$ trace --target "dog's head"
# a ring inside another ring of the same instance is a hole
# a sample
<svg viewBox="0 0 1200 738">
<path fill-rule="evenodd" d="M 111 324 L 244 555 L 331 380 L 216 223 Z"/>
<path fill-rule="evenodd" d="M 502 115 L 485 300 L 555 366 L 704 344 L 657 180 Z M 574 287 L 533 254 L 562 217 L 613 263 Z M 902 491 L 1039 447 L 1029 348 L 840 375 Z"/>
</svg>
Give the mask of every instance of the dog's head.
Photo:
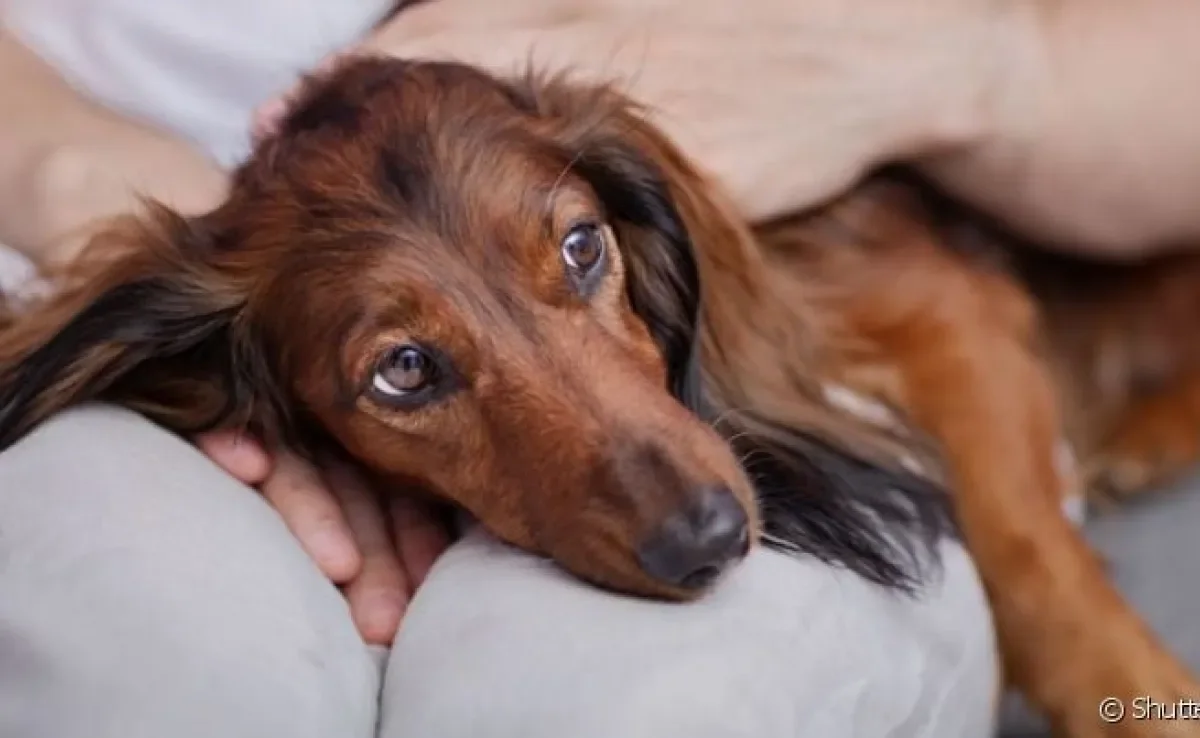
<svg viewBox="0 0 1200 738">
<path fill-rule="evenodd" d="M 298 448 L 333 441 L 385 482 L 414 486 L 460 505 L 507 542 L 549 555 L 583 578 L 622 590 L 671 597 L 694 594 L 747 551 L 759 524 L 752 487 L 726 441 L 687 407 L 700 298 L 691 212 L 703 207 L 700 182 L 679 155 L 616 94 L 547 81 L 501 82 L 463 65 L 360 59 L 311 84 L 275 133 L 237 172 L 227 201 L 212 213 L 191 220 L 163 210 L 100 239 L 91 250 L 101 262 L 10 333 L 0 355 L 0 448 L 61 407 L 96 398 L 123 402 L 180 431 L 237 424 Z"/>
<path fill-rule="evenodd" d="M 820 402 L 807 403 L 806 320 L 761 296 L 769 282 L 746 224 L 720 195 L 626 99 L 610 90 L 549 80 L 502 81 L 460 64 L 356 60 L 309 84 L 278 129 L 236 173 L 226 202 L 207 215 L 187 219 L 160 206 L 99 236 L 56 294 L 0 335 L 0 450 L 61 408 L 95 399 L 120 402 L 179 432 L 241 426 L 304 453 L 330 446 L 355 458 L 385 484 L 421 490 L 466 509 L 503 540 L 548 555 L 584 579 L 619 590 L 677 599 L 695 595 L 746 553 L 761 529 L 774 544 L 847 567 L 876 584 L 909 588 L 916 583 L 921 553 L 947 529 L 944 497 L 903 473 L 861 460 L 855 440 L 820 443 Z"/>
</svg>

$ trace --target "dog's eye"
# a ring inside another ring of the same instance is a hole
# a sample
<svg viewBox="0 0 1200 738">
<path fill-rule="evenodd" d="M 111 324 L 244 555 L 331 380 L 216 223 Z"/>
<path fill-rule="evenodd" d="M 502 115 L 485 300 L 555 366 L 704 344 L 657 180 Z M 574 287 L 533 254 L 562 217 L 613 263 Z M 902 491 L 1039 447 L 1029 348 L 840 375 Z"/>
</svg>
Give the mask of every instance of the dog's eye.
<svg viewBox="0 0 1200 738">
<path fill-rule="evenodd" d="M 567 267 L 578 277 L 582 277 L 593 271 L 604 259 L 606 246 L 603 231 L 599 225 L 591 222 L 574 225 L 568 232 L 561 243 L 562 258 Z"/>
<path fill-rule="evenodd" d="M 437 378 L 437 365 L 433 358 L 423 349 L 410 345 L 404 345 L 389 351 L 378 363 L 371 381 L 372 388 L 380 397 L 397 399 L 407 397 L 419 392 L 433 385 Z"/>
</svg>

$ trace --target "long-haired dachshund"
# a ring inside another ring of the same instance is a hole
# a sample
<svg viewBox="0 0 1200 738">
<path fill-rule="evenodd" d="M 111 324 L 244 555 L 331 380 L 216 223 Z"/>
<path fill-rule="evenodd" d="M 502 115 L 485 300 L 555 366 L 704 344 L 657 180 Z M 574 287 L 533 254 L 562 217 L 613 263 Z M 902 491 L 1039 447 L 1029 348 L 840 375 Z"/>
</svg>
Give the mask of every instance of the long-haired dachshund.
<svg viewBox="0 0 1200 738">
<path fill-rule="evenodd" d="M 709 181 L 619 93 L 555 79 L 500 80 L 457 64 L 359 59 L 310 84 L 276 131 L 236 173 L 227 201 L 211 213 L 189 219 L 159 207 L 100 236 L 55 292 L 0 333 L 0 449 L 65 407 L 96 399 L 123 404 L 180 433 L 236 425 L 303 452 L 332 448 L 355 459 L 385 484 L 421 490 L 467 510 L 501 540 L 550 557 L 589 582 L 631 593 L 681 600 L 704 591 L 758 540 L 851 570 L 882 587 L 914 593 L 936 571 L 939 540 L 961 536 L 982 574 L 999 634 L 1006 674 L 1068 736 L 1200 735 L 1200 723 L 1134 722 L 1104 725 L 1097 712 L 1102 698 L 1146 695 L 1163 702 L 1200 695 L 1196 680 L 1166 652 L 1108 582 L 1103 569 L 1062 509 L 1084 486 L 1125 494 L 1170 477 L 1200 454 L 1200 348 L 1189 325 L 1200 315 L 1200 259 L 1187 257 L 1141 267 L 1103 268 L 1040 257 L 904 179 L 883 174 L 822 211 L 752 228 Z"/>
</svg>

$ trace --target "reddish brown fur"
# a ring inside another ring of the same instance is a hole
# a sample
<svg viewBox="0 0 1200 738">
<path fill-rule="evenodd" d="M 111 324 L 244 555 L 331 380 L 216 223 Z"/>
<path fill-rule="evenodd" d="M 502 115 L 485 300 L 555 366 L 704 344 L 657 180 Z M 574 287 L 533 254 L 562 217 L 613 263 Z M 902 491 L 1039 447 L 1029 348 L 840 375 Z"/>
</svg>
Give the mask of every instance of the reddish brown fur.
<svg viewBox="0 0 1200 738">
<path fill-rule="evenodd" d="M 1200 258 L 1187 258 L 1186 263 L 1107 271 L 1106 292 L 1071 285 L 1071 273 L 1054 273 L 1050 258 L 1028 255 L 1031 280 L 1018 283 L 1013 269 L 997 265 L 1013 242 L 975 242 L 966 250 L 955 248 L 956 232 L 899 197 L 904 192 L 865 188 L 824 213 L 763 228 L 761 241 L 797 281 L 823 281 L 843 288 L 825 306 L 848 320 L 856 347 L 837 369 L 843 381 L 899 406 L 914 425 L 938 439 L 956 492 L 956 509 L 967 543 L 989 591 L 1009 677 L 1042 707 L 1064 735 L 1195 735 L 1195 728 L 1182 724 L 1101 724 L 1095 708 L 1105 696 L 1164 695 L 1167 700 L 1195 696 L 1197 683 L 1155 640 L 1106 580 L 1098 561 L 1059 512 L 1059 496 L 1069 492 L 1055 470 L 1053 451 L 1070 418 L 1070 438 L 1089 466 L 1103 473 L 1115 461 L 1159 468 L 1159 456 L 1137 457 L 1145 430 L 1121 423 L 1123 413 L 1165 408 L 1174 394 L 1194 391 L 1187 366 L 1194 365 L 1194 350 L 1184 341 L 1170 342 L 1169 306 L 1186 315 L 1200 316 L 1200 303 L 1169 288 L 1200 284 Z M 1137 348 L 1148 342 L 1180 349 L 1156 364 L 1157 391 L 1130 407 L 1146 385 L 1139 380 Z M 1154 438 L 1176 452 L 1185 438 L 1194 452 L 1198 405 L 1174 403 L 1174 412 L 1153 416 L 1188 426 L 1183 439 Z M 1096 349 L 1110 341 L 1127 370 L 1114 385 L 1097 381 Z M 1198 457 L 1176 453 L 1168 470 L 1177 471 Z M 1116 454 L 1110 439 L 1132 436 Z"/>
<path fill-rule="evenodd" d="M 1104 696 L 1200 697 L 1195 680 L 1161 648 L 1107 581 L 1094 556 L 1059 510 L 1067 484 L 1055 470 L 1053 453 L 1060 436 L 1069 435 L 1095 479 L 1118 490 L 1166 478 L 1195 459 L 1200 440 L 1200 349 L 1170 326 L 1200 316 L 1200 259 L 1112 271 L 1084 282 L 968 221 L 948 223 L 907 185 L 880 179 L 821 211 L 751 229 L 713 186 L 617 95 L 553 82 L 505 86 L 457 66 L 351 64 L 330 86 L 315 85 L 278 137 L 261 145 L 219 210 L 190 222 L 163 211 L 104 237 L 63 293 L 8 329 L 0 346 L 0 440 L 7 445 L 57 409 L 94 397 L 122 401 L 179 430 L 236 422 L 304 448 L 333 441 L 387 482 L 413 484 L 471 510 L 499 537 L 550 555 L 581 576 L 621 590 L 684 597 L 645 578 L 630 554 L 637 540 L 703 483 L 725 483 L 755 515 L 752 486 L 726 441 L 663 389 L 680 381 L 669 352 L 672 314 L 653 326 L 645 314 L 668 284 L 687 281 L 661 255 L 667 230 L 603 212 L 613 199 L 580 173 L 589 166 L 635 167 L 642 156 L 659 172 L 695 251 L 704 305 L 698 340 L 707 401 L 728 421 L 770 436 L 773 427 L 803 431 L 887 468 L 916 458 L 930 479 L 949 482 L 964 538 L 988 590 L 1010 678 L 1068 735 L 1200 735 L 1184 722 L 1101 724 L 1096 707 Z M 413 334 L 447 348 L 470 391 L 421 414 L 394 414 L 361 394 L 379 350 Z M 619 246 L 609 279 L 585 305 L 564 288 L 555 245 L 572 217 L 606 214 Z M 174 342 L 127 316 L 124 329 L 88 328 L 78 319 L 122 286 L 140 280 L 146 285 L 122 311 L 157 310 Z M 832 381 L 879 399 L 898 411 L 901 427 L 883 430 L 830 405 L 821 392 Z M 26 399 L 15 388 L 37 360 L 54 375 Z M 56 363 L 55 336 L 76 347 L 69 361 Z M 414 170 L 436 185 L 419 191 L 404 189 Z M 635 282 L 647 290 L 633 306 L 621 285 Z"/>
</svg>

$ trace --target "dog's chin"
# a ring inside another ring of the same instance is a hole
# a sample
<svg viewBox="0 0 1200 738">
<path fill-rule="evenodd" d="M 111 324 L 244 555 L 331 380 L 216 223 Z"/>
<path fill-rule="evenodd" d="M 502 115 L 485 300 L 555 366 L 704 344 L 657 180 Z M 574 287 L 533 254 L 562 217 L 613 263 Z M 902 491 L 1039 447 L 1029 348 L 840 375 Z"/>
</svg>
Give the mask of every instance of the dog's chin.
<svg viewBox="0 0 1200 738">
<path fill-rule="evenodd" d="M 722 566 L 699 571 L 681 586 L 664 583 L 647 576 L 639 571 L 634 572 L 610 570 L 602 571 L 590 567 L 580 568 L 568 566 L 558 560 L 557 564 L 571 576 L 589 585 L 610 593 L 639 599 L 669 603 L 687 603 L 703 599 L 722 587 L 745 562 L 745 557 Z M 754 549 L 752 544 L 746 553 Z"/>
<path fill-rule="evenodd" d="M 679 604 L 700 600 L 716 588 L 725 575 L 721 573 L 701 585 L 693 587 L 678 587 L 665 585 L 643 579 L 635 581 L 619 577 L 586 575 L 572 571 L 573 575 L 605 592 L 637 599 L 670 604 L 674 603 Z"/>
<path fill-rule="evenodd" d="M 696 577 L 683 586 L 671 586 L 655 583 L 646 588 L 643 592 L 630 594 L 638 594 L 646 599 L 661 601 L 667 603 L 687 603 L 701 600 L 710 595 L 721 587 L 735 572 L 742 562 L 735 562 L 721 568 L 697 573 Z"/>
</svg>

